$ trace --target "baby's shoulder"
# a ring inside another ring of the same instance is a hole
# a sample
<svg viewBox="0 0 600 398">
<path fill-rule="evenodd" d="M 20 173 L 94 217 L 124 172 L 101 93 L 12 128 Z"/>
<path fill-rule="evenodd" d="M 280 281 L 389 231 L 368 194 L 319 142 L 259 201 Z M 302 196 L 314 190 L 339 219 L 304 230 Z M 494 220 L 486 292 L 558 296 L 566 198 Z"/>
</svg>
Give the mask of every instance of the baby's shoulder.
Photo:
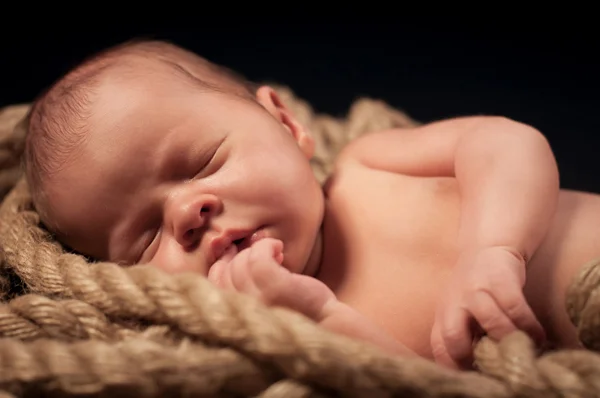
<svg viewBox="0 0 600 398">
<path fill-rule="evenodd" d="M 368 134 L 364 134 L 356 138 L 349 142 L 339 150 L 332 162 L 328 176 L 324 184 L 326 191 L 333 185 L 338 186 L 341 184 L 345 186 L 349 185 L 353 186 L 361 183 L 363 187 L 368 186 L 369 179 L 368 174 L 377 171 L 368 166 L 371 157 L 376 157 L 376 153 L 364 148 L 365 141 L 368 145 Z"/>
<path fill-rule="evenodd" d="M 334 171 L 340 172 L 349 168 L 364 167 L 364 160 L 370 157 L 375 157 L 376 153 L 368 149 L 368 145 L 374 133 L 369 132 L 352 139 L 341 148 L 334 159 L 333 167 Z"/>
</svg>

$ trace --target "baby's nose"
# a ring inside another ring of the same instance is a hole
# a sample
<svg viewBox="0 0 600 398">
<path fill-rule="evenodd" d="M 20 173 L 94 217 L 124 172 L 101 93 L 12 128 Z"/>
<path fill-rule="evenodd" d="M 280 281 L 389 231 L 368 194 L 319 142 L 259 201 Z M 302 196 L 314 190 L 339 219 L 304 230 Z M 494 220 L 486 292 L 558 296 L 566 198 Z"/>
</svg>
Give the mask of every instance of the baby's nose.
<svg viewBox="0 0 600 398">
<path fill-rule="evenodd" d="M 220 210 L 219 201 L 214 195 L 204 195 L 189 202 L 180 204 L 177 210 L 173 222 L 173 232 L 178 242 L 186 248 L 197 243 L 199 240 L 203 231 L 207 228 L 211 218 Z"/>
</svg>

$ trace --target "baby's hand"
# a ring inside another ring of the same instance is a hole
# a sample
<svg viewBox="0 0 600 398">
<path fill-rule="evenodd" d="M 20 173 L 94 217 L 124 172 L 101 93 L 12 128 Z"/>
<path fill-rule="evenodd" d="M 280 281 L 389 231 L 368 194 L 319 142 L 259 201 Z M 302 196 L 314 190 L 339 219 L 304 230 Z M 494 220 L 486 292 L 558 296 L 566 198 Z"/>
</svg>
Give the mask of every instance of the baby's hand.
<svg viewBox="0 0 600 398">
<path fill-rule="evenodd" d="M 286 307 L 299 312 L 312 319 L 319 322 L 324 315 L 323 310 L 326 303 L 336 298 L 327 286 L 317 279 L 304 275 L 292 273 L 281 265 L 283 261 L 283 243 L 277 239 L 265 238 L 234 255 L 225 255 L 212 266 L 208 275 L 208 279 L 220 288 L 229 289 L 254 296 L 267 305 Z"/>
<path fill-rule="evenodd" d="M 472 349 L 477 337 L 474 328 L 481 330 L 490 337 L 498 340 L 517 329 L 528 333 L 535 341 L 542 342 L 545 337 L 544 330 L 526 301 L 522 289 L 525 282 L 525 263 L 508 248 L 498 247 L 490 247 L 462 255 L 457 264 L 448 284 L 448 288 L 440 298 L 431 337 L 431 347 L 436 361 L 449 366 L 463 368 L 472 366 Z"/>
</svg>

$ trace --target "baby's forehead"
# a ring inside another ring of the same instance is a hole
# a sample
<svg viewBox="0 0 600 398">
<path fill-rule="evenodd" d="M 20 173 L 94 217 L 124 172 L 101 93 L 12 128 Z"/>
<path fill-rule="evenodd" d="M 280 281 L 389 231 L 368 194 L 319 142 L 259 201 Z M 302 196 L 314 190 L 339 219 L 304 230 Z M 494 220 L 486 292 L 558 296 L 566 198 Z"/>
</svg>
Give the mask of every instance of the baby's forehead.
<svg viewBox="0 0 600 398">
<path fill-rule="evenodd" d="M 120 89 L 125 90 L 137 89 L 136 90 L 156 88 L 176 90 L 184 86 L 181 75 L 177 73 L 177 69 L 173 65 L 155 60 L 136 57 L 125 57 L 116 63 L 112 67 L 105 70 L 101 79 L 99 80 L 100 86 L 108 86 L 117 94 Z"/>
<path fill-rule="evenodd" d="M 182 103 L 191 94 L 189 88 L 169 71 L 160 68 L 152 69 L 134 70 L 129 68 L 122 70 L 114 70 L 108 73 L 100 80 L 98 85 L 95 89 L 93 99 L 90 103 L 89 122 L 93 123 L 112 124 L 119 123 L 124 115 L 140 114 L 135 117 L 145 117 L 156 118 L 165 112 L 159 112 L 159 108 L 165 108 L 169 102 L 174 103 Z"/>
</svg>

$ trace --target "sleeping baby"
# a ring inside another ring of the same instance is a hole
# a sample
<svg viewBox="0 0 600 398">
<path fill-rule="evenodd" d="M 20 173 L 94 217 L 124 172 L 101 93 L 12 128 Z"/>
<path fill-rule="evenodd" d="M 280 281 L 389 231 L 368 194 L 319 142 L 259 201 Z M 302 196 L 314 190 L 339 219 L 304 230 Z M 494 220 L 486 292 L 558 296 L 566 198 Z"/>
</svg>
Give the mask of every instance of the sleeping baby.
<svg viewBox="0 0 600 398">
<path fill-rule="evenodd" d="M 496 340 L 516 330 L 526 331 L 536 342 L 559 347 L 578 347 L 578 338 L 565 310 L 564 299 L 569 282 L 584 264 L 600 254 L 600 195 L 560 189 L 557 166 L 548 142 L 536 128 L 502 117 L 475 116 L 438 121 L 414 128 L 376 131 L 353 140 L 339 154 L 333 171 L 323 187 L 315 178 L 309 163 L 315 146 L 310 133 L 269 86 L 254 86 L 237 74 L 173 44 L 157 41 L 135 41 L 116 46 L 87 59 L 53 84 L 31 107 L 24 159 L 26 175 L 34 203 L 46 228 L 66 247 L 96 260 L 156 267 L 170 273 L 192 272 L 202 274 L 217 286 L 253 296 L 267 305 L 286 307 L 299 312 L 332 331 L 368 342 L 399 355 L 417 355 L 457 369 L 471 366 L 473 343 L 484 334 Z"/>
</svg>

